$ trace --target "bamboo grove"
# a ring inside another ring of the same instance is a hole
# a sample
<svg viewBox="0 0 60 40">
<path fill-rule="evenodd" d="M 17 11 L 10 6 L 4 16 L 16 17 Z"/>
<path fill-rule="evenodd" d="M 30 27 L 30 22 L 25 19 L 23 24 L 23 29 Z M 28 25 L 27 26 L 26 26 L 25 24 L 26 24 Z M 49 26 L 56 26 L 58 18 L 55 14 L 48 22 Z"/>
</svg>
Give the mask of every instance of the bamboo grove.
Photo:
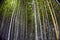
<svg viewBox="0 0 60 40">
<path fill-rule="evenodd" d="M 60 37 L 59 39 L 60 35 L 60 7 L 56 0 L 1 0 L 0 5 L 0 38 L 3 40 L 60 40 Z"/>
</svg>

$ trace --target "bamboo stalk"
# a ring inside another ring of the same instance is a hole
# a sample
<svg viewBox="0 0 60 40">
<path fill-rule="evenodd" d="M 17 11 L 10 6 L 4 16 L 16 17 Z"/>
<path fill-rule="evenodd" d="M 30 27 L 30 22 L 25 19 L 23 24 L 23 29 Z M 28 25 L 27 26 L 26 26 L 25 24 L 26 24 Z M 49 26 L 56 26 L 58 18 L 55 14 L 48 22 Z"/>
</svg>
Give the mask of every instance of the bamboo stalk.
<svg viewBox="0 0 60 40">
<path fill-rule="evenodd" d="M 58 40 L 58 36 L 58 32 L 56 28 L 57 26 L 55 22 L 55 21 L 52 10 L 49 4 L 49 1 L 47 0 L 47 4 L 49 8 L 52 19 L 54 25 L 54 29 L 56 34 L 56 38 L 57 38 L 56 40 Z"/>
<path fill-rule="evenodd" d="M 34 17 L 35 21 L 34 19 L 35 23 L 35 33 L 36 37 L 35 35 L 35 40 L 38 40 L 37 29 L 37 23 L 36 12 L 36 8 L 35 1 L 33 0 L 33 4 L 34 10 L 33 9 L 34 15 Z"/>
</svg>

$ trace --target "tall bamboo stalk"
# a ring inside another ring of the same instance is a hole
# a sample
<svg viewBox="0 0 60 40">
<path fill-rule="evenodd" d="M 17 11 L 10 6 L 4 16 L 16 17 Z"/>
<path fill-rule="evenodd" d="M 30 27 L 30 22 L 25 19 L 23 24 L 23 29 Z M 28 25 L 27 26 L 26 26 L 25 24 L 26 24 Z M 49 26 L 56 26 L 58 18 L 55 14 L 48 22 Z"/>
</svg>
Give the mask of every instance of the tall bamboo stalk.
<svg viewBox="0 0 60 40">
<path fill-rule="evenodd" d="M 52 19 L 54 26 L 55 31 L 57 40 L 58 40 L 58 32 L 56 28 L 58 27 L 55 22 L 55 21 L 52 10 L 50 6 L 49 1 L 47 0 L 47 4 L 49 8 Z"/>
<path fill-rule="evenodd" d="M 35 23 L 35 40 L 40 40 L 38 39 L 37 30 L 37 23 L 36 12 L 36 8 L 35 1 L 33 0 L 33 7 L 34 11 L 33 9 L 34 15 L 34 17 L 35 21 L 34 19 Z"/>
</svg>

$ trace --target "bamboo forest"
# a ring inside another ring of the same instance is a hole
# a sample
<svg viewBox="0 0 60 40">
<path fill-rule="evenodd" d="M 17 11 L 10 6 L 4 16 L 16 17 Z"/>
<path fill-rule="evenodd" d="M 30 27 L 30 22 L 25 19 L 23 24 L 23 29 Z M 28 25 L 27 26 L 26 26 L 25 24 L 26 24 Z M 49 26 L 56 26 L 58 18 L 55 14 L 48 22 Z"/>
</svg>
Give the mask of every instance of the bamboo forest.
<svg viewBox="0 0 60 40">
<path fill-rule="evenodd" d="M 0 40 L 60 40 L 60 0 L 0 0 Z"/>
</svg>

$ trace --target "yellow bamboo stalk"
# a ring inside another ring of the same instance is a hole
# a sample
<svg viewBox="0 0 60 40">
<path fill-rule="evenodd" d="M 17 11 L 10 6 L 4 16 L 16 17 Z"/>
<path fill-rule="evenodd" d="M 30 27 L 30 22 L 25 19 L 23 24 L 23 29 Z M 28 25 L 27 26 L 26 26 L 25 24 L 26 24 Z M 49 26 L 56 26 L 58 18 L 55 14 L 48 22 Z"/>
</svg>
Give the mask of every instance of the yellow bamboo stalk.
<svg viewBox="0 0 60 40">
<path fill-rule="evenodd" d="M 55 22 L 52 10 L 49 4 L 48 0 L 47 0 L 47 4 L 49 8 L 52 19 L 54 25 L 54 29 L 56 34 L 56 40 L 58 40 L 58 32 L 56 28 L 57 28 L 57 26 Z"/>
<path fill-rule="evenodd" d="M 58 36 L 57 34 L 59 40 L 59 32 L 58 25 L 55 13 L 54 9 L 52 4 L 50 2 L 52 10 L 55 20 L 56 28 L 57 33 L 58 31 Z"/>
</svg>

